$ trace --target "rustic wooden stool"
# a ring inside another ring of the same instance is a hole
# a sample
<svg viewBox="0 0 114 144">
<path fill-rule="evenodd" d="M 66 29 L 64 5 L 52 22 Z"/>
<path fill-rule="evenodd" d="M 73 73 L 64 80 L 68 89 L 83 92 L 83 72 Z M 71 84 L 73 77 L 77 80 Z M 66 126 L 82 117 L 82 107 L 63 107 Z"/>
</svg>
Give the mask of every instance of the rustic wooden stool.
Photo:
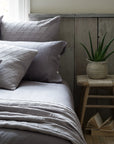
<svg viewBox="0 0 114 144">
<path fill-rule="evenodd" d="M 114 105 L 88 105 L 87 102 L 89 98 L 93 98 L 112 99 L 114 100 L 114 75 L 108 75 L 106 79 L 102 79 L 96 80 L 88 78 L 88 76 L 86 75 L 78 75 L 77 78 L 77 85 L 80 86 L 84 86 L 86 87 L 84 96 L 83 101 L 82 109 L 81 118 L 81 127 L 83 124 L 85 114 L 86 108 L 114 108 Z M 91 87 L 112 87 L 113 93 L 113 95 L 89 95 L 89 92 Z"/>
</svg>

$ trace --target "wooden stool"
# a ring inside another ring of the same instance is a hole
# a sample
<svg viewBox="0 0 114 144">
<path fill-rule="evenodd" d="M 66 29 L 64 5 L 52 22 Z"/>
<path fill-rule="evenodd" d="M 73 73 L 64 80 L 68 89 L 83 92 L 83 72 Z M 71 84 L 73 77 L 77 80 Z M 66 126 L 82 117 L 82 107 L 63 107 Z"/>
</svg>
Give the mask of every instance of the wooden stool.
<svg viewBox="0 0 114 144">
<path fill-rule="evenodd" d="M 93 87 L 112 87 L 113 91 L 113 94 L 114 94 L 114 75 L 108 75 L 106 79 L 98 79 L 100 80 L 89 79 L 87 75 L 78 75 L 77 78 L 77 85 L 80 86 L 84 86 L 86 87 L 84 96 L 83 101 L 82 109 L 81 118 L 81 127 L 83 124 L 85 114 L 86 108 L 114 108 L 114 105 L 88 105 L 87 102 L 89 98 L 93 98 L 112 99 L 114 100 L 114 95 L 106 95 L 102 96 L 104 95 L 89 95 L 90 88 Z"/>
</svg>

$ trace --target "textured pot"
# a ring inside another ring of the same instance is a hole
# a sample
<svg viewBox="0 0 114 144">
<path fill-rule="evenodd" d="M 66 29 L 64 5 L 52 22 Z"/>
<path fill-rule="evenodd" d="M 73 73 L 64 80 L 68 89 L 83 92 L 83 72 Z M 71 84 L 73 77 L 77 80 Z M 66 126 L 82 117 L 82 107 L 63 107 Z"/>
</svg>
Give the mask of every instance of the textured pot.
<svg viewBox="0 0 114 144">
<path fill-rule="evenodd" d="M 88 77 L 94 79 L 103 79 L 107 77 L 108 71 L 108 66 L 106 61 L 101 62 L 97 62 L 91 61 L 88 60 L 88 62 L 86 70 Z"/>
</svg>

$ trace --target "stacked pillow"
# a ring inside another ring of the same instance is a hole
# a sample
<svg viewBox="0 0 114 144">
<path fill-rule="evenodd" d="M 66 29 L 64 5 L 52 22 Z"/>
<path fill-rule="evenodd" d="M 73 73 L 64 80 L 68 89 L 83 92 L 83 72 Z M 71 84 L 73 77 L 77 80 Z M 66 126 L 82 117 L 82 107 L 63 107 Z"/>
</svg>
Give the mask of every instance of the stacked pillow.
<svg viewBox="0 0 114 144">
<path fill-rule="evenodd" d="M 1 38 L 2 40 L 15 41 L 34 41 L 39 42 L 52 41 L 57 40 L 57 37 L 59 29 L 60 17 L 58 16 L 56 17 L 44 20 L 38 21 L 19 22 L 12 22 L 6 21 L 2 21 L 1 30 Z"/>
<path fill-rule="evenodd" d="M 9 46 L 9 48 L 12 52 L 12 47 L 16 49 L 26 49 L 34 52 L 38 51 L 38 53 L 33 60 L 33 62 L 30 58 L 30 62 L 27 62 L 30 64 L 31 60 L 32 62 L 31 64 L 28 69 L 28 65 L 24 70 L 24 73 L 20 77 L 14 87 L 10 87 L 9 85 L 11 85 L 10 82 L 12 83 L 11 78 L 7 80 L 9 81 L 8 86 L 1 85 L 0 86 L 0 87 L 10 89 L 15 89 L 18 85 L 25 73 L 24 79 L 28 80 L 44 82 L 56 82 L 54 83 L 62 82 L 62 79 L 59 73 L 59 62 L 60 56 L 66 46 L 66 42 L 62 41 L 53 41 L 57 39 L 57 35 L 59 28 L 60 18 L 58 15 L 57 17 L 45 20 L 39 21 L 23 22 L 15 23 L 3 21 L 1 25 L 1 37 L 2 41 L 0 41 L 0 46 L 5 44 L 5 48 Z M 18 72 L 19 67 L 17 66 L 15 72 L 17 75 L 21 72 Z M 12 62 L 15 58 L 13 59 L 11 56 L 11 62 L 9 59 L 9 63 L 13 66 Z M 4 61 L 0 64 L 4 67 L 7 66 L 3 63 L 6 61 L 2 60 Z M 4 70 L 0 69 L 0 76 L 1 78 L 1 73 Z M 11 77 L 15 77 L 13 72 L 11 76 Z M 24 68 L 26 64 L 23 63 Z M 26 75 L 25 72 L 26 70 L 28 70 L 27 71 Z M 17 61 L 13 63 L 18 63 Z M 22 60 L 26 62 L 26 60 Z M 1 50 L 0 53 L 1 55 Z"/>
<path fill-rule="evenodd" d="M 1 36 L 1 25 L 3 16 L 0 16 L 0 38 Z"/>
<path fill-rule="evenodd" d="M 66 46 L 66 42 L 62 41 L 58 41 L 44 42 L 18 42 L 0 41 L 0 44 L 6 44 L 10 46 L 11 45 L 18 47 L 17 46 L 30 49 L 34 49 L 38 51 L 38 53 L 35 57 L 30 66 L 26 74 L 24 79 L 28 80 L 44 82 L 54 82 L 59 83 L 57 82 L 62 82 L 62 79 L 59 73 L 59 62 L 60 56 Z"/>
<path fill-rule="evenodd" d="M 9 45 L 4 44 L 0 44 L 0 58 L 2 59 L 2 63 L 0 65 L 0 87 L 3 88 L 14 90 L 18 85 L 25 74 L 25 73 L 27 70 L 34 57 L 37 53 L 37 50 L 30 49 Z"/>
</svg>

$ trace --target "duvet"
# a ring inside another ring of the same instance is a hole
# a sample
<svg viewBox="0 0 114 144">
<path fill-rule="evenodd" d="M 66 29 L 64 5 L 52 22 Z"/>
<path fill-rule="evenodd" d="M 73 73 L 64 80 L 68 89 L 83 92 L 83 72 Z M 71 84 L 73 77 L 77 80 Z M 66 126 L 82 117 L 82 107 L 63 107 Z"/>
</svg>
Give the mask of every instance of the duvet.
<svg viewBox="0 0 114 144">
<path fill-rule="evenodd" d="M 11 130 L 22 132 L 35 133 L 33 134 L 39 133 L 50 136 L 63 139 L 70 143 L 75 144 L 86 144 L 81 129 L 79 121 L 73 109 L 65 105 L 49 102 L 42 102 L 36 101 L 34 98 L 32 101 L 28 99 L 22 99 L 18 100 L 14 98 L 13 99 L 9 98 L 5 99 L 1 97 L 0 98 L 0 144 L 9 144 L 6 138 L 4 134 Z M 57 90 L 57 88 L 56 84 L 51 86 L 54 87 L 55 85 Z M 10 143 L 13 144 L 13 141 Z M 23 88 L 22 84 L 21 88 Z M 54 140 L 53 143 L 55 143 Z M 6 93 L 8 92 L 7 90 Z"/>
</svg>

